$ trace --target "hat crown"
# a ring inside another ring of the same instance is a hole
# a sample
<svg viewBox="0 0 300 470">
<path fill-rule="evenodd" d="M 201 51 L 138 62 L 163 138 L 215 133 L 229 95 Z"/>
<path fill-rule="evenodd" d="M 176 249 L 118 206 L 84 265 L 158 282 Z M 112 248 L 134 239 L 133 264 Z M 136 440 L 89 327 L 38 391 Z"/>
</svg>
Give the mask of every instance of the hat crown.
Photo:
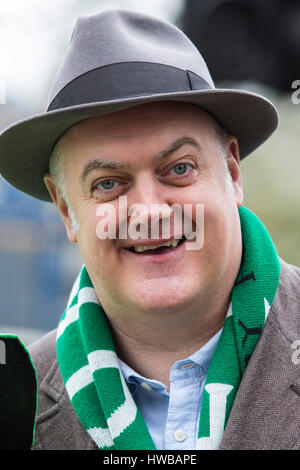
<svg viewBox="0 0 300 470">
<path fill-rule="evenodd" d="M 59 70 L 50 95 L 50 103 L 46 112 L 20 121 L 3 130 L 0 134 L 0 173 L 10 183 L 22 191 L 40 199 L 49 201 L 50 197 L 44 182 L 44 176 L 49 170 L 49 157 L 55 144 L 68 129 L 82 120 L 104 115 L 147 103 L 163 101 L 173 101 L 193 104 L 198 106 L 212 115 L 233 135 L 238 138 L 241 160 L 266 140 L 276 128 L 278 123 L 278 117 L 275 107 L 267 100 L 259 95 L 241 90 L 215 88 L 206 65 L 199 52 L 190 40 L 176 27 L 151 17 L 121 10 L 110 10 L 95 16 L 78 18 L 65 59 Z"/>
<path fill-rule="evenodd" d="M 78 18 L 73 31 L 69 47 L 63 62 L 58 71 L 49 96 L 49 104 L 62 89 L 76 78 L 92 70 L 114 64 L 132 62 L 143 62 L 161 64 L 192 72 L 201 77 L 214 88 L 214 84 L 204 60 L 196 47 L 187 37 L 184 33 L 174 26 L 150 16 L 135 12 L 120 10 L 109 10 L 96 15 Z"/>
</svg>

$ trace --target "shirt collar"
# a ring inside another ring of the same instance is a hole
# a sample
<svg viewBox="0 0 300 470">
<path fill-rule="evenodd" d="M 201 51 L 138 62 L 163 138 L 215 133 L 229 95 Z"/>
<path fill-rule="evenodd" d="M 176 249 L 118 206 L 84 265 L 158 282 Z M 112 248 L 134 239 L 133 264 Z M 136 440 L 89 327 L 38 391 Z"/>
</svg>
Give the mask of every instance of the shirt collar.
<svg viewBox="0 0 300 470">
<path fill-rule="evenodd" d="M 175 362 L 172 367 L 173 368 L 179 367 L 185 364 L 193 362 L 200 366 L 207 373 L 209 366 L 210 362 L 212 358 L 221 335 L 223 328 L 221 328 L 208 342 L 197 351 L 185 359 Z M 126 381 L 130 386 L 131 392 L 135 392 L 138 385 L 142 382 L 146 382 L 151 384 L 152 388 L 158 391 L 162 391 L 165 390 L 165 386 L 160 382 L 153 379 L 148 379 L 139 374 L 119 358 L 118 358 L 121 371 Z M 227 316 L 232 315 L 232 305 L 231 302 L 228 309 Z"/>
</svg>

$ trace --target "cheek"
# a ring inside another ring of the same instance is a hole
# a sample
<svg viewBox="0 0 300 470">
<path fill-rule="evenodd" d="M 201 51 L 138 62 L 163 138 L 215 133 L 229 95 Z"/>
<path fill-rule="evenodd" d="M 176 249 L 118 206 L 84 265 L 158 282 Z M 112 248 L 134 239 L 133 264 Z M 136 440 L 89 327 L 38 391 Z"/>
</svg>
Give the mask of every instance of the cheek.
<svg viewBox="0 0 300 470">
<path fill-rule="evenodd" d="M 203 237 L 203 247 L 207 249 L 213 256 L 214 252 L 218 252 L 225 249 L 230 242 L 234 228 L 236 224 L 237 208 L 230 194 L 226 193 L 218 187 L 210 189 L 209 191 L 200 191 L 197 200 L 200 201 L 193 205 L 193 227 L 197 227 L 198 237 Z"/>
<path fill-rule="evenodd" d="M 219 259 L 220 265 L 227 262 L 229 257 L 234 253 L 239 250 L 240 239 L 239 238 L 240 231 L 238 210 L 231 200 L 230 198 L 228 201 L 224 200 L 220 200 L 213 204 L 207 205 L 204 218 L 205 222 L 205 236 L 204 245 L 208 253 L 214 258 Z"/>
<path fill-rule="evenodd" d="M 97 206 L 90 206 L 82 209 L 80 213 L 80 227 L 77 238 L 79 247 L 83 261 L 86 266 L 92 266 L 96 265 L 96 261 L 98 262 L 105 258 L 105 252 L 108 257 L 107 248 L 113 241 L 109 238 L 104 239 L 103 228 L 109 224 L 105 223 L 101 224 L 103 218 L 97 214 Z"/>
<path fill-rule="evenodd" d="M 217 220 L 221 217 L 223 213 L 226 213 L 230 204 L 230 196 L 217 184 L 205 183 L 196 188 L 187 189 L 182 195 L 180 203 L 185 214 L 190 215 L 192 209 L 192 217 L 194 222 L 201 219 L 203 212 L 205 219 L 211 220 Z"/>
</svg>

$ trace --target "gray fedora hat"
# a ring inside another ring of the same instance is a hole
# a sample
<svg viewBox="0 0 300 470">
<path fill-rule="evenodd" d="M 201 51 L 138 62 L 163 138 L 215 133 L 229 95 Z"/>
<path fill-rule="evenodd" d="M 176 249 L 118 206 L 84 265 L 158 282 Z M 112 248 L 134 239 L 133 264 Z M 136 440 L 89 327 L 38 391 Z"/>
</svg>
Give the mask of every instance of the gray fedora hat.
<svg viewBox="0 0 300 470">
<path fill-rule="evenodd" d="M 48 172 L 49 157 L 56 142 L 70 127 L 81 120 L 118 111 L 145 103 L 163 101 L 179 101 L 197 105 L 212 114 L 227 130 L 238 138 L 241 158 L 246 156 L 266 140 L 277 129 L 278 117 L 275 107 L 268 100 L 257 94 L 240 90 L 216 89 L 203 58 L 191 41 L 175 26 L 143 14 L 120 10 L 109 10 L 93 16 L 80 17 L 76 23 L 67 53 L 55 79 L 50 95 L 47 111 L 22 120 L 4 129 L 0 135 L 0 173 L 12 185 L 22 191 L 42 200 L 51 201 L 43 180 L 44 174 Z"/>
</svg>

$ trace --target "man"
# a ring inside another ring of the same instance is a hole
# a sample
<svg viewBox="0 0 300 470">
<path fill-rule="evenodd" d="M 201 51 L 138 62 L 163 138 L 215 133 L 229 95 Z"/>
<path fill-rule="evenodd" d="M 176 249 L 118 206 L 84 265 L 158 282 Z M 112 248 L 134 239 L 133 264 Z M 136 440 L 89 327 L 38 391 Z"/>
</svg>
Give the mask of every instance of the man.
<svg viewBox="0 0 300 470">
<path fill-rule="evenodd" d="M 78 20 L 67 55 L 54 84 L 47 113 L 23 121 L 5 130 L 0 137 L 1 171 L 4 177 L 19 189 L 41 199 L 54 201 L 64 222 L 69 240 L 78 244 L 84 265 L 76 280 L 58 328 L 34 344 L 30 350 L 39 378 L 39 404 L 34 449 L 299 449 L 299 370 L 291 357 L 300 333 L 297 310 L 300 303 L 299 270 L 279 259 L 269 234 L 257 217 L 244 207 L 240 161 L 267 139 L 277 127 L 277 114 L 272 104 L 261 96 L 243 91 L 215 89 L 204 61 L 191 42 L 175 27 L 140 14 L 114 10 Z"/>
</svg>

